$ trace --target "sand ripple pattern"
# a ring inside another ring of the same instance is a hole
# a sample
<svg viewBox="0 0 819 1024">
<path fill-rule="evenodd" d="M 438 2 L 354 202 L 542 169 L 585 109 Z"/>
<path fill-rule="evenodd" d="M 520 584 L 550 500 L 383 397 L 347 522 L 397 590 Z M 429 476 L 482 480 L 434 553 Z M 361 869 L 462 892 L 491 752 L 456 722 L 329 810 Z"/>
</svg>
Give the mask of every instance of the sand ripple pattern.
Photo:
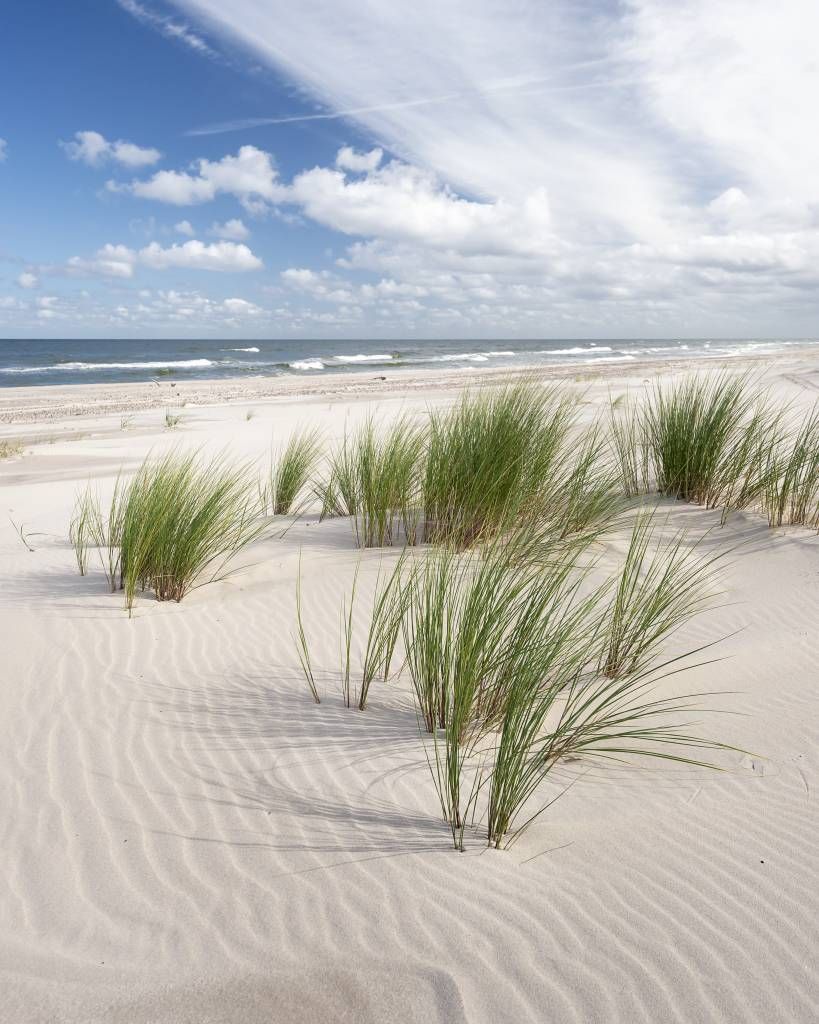
<svg viewBox="0 0 819 1024">
<path fill-rule="evenodd" d="M 819 750 L 815 624 L 819 619 L 819 541 L 736 525 L 754 536 L 732 568 L 731 600 L 695 638 L 748 627 L 726 644 L 727 660 L 699 680 L 711 688 L 741 691 L 741 715 L 719 721 L 720 736 L 755 754 L 737 754 L 723 775 L 663 770 L 591 772 L 509 853 L 486 852 L 476 840 L 464 856 L 449 850 L 406 687 L 377 684 L 367 713 L 345 709 L 338 696 L 338 603 L 357 561 L 346 522 L 296 527 L 245 572 L 171 607 L 144 601 L 131 622 L 97 579 L 72 576 L 70 553 L 58 538 L 74 488 L 63 480 L 51 485 L 46 464 L 41 489 L 8 492 L 27 519 L 53 537 L 31 554 L 6 532 L 0 554 L 11 590 L 0 599 L 4 659 L 0 692 L 0 785 L 4 895 L 0 905 L 1 1020 L 9 1024 L 154 1022 L 504 1022 L 792 1024 L 819 1020 L 819 845 L 816 841 Z M 308 699 L 292 648 L 293 588 L 299 546 L 303 545 L 304 596 L 324 700 L 317 708 Z M 362 567 L 362 593 L 371 585 L 379 557 L 367 555 Z"/>
</svg>

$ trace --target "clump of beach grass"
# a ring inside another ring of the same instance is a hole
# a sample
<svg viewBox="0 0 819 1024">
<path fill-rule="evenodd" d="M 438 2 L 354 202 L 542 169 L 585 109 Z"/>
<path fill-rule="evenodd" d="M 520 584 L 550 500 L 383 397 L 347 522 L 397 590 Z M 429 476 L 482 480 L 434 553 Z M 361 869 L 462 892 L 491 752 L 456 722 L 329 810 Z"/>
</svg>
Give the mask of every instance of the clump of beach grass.
<svg viewBox="0 0 819 1024">
<path fill-rule="evenodd" d="M 771 526 L 798 525 L 819 530 L 819 405 L 804 420 L 800 427 L 783 437 L 782 442 L 770 459 L 764 485 L 763 506 Z"/>
<path fill-rule="evenodd" d="M 88 561 L 90 548 L 98 542 L 101 515 L 100 510 L 99 500 L 89 485 L 76 499 L 69 527 L 69 540 L 74 550 L 76 561 L 80 575 L 85 576 L 88 570 Z"/>
<path fill-rule="evenodd" d="M 622 568 L 616 578 L 614 593 L 606 614 L 607 628 L 598 667 L 602 674 L 611 679 L 642 673 L 651 664 L 662 644 L 693 617 L 712 604 L 717 592 L 717 568 L 727 552 L 704 552 L 701 543 L 689 544 L 685 532 L 679 531 L 658 540 L 657 512 L 653 510 L 641 510 L 636 516 Z"/>
<path fill-rule="evenodd" d="M 579 434 L 573 435 L 572 451 L 563 456 L 561 466 L 546 485 L 540 517 L 559 540 L 575 534 L 598 536 L 611 529 L 628 505 L 628 499 L 624 499 L 616 465 L 611 460 L 608 439 L 601 425 L 597 422 Z"/>
<path fill-rule="evenodd" d="M 331 456 L 328 480 L 319 486 L 319 495 L 322 500 L 322 516 L 348 516 L 352 518 L 357 542 L 361 547 L 389 546 L 397 542 L 402 532 L 406 543 L 414 544 L 418 538 L 419 500 L 419 467 L 423 459 L 425 435 L 423 429 L 408 417 L 401 417 L 382 431 L 370 417 L 353 433 L 347 434 Z"/>
<path fill-rule="evenodd" d="M 573 401 L 559 396 L 557 388 L 542 387 L 528 381 L 479 394 L 467 393 L 453 409 L 432 412 L 423 482 L 425 538 L 435 544 L 452 544 L 462 548 L 487 540 L 539 508 L 544 490 L 564 449 L 575 414 Z"/>
<path fill-rule="evenodd" d="M 125 594 L 126 606 L 131 610 L 139 591 L 152 590 L 158 601 L 181 601 L 194 587 L 221 577 L 230 559 L 260 534 L 264 527 L 261 504 L 255 494 L 255 483 L 248 465 L 231 466 L 222 456 L 205 463 L 197 454 L 181 455 L 172 452 L 160 458 L 146 460 L 129 482 L 118 476 L 106 516 L 90 492 L 79 499 L 72 522 L 72 540 L 81 570 L 87 564 L 86 553 L 89 539 L 107 552 L 106 574 L 112 589 L 122 589 Z"/>
<path fill-rule="evenodd" d="M 716 509 L 734 491 L 747 466 L 747 458 L 737 458 L 737 451 L 744 452 L 749 444 L 749 422 L 755 422 L 752 413 L 761 398 L 759 388 L 745 375 L 734 376 L 727 373 L 712 376 L 694 375 L 667 387 L 657 385 L 645 404 L 642 420 L 655 474 L 658 492 L 668 496 Z"/>
<path fill-rule="evenodd" d="M 433 739 L 430 766 L 443 811 L 457 849 L 463 849 L 464 830 L 484 781 L 479 771 L 473 769 L 471 783 L 464 783 L 465 769 L 481 748 L 481 742 L 503 719 L 518 673 L 533 670 L 535 652 L 541 651 L 547 625 L 572 599 L 584 577 L 581 571 L 574 579 L 575 553 L 568 547 L 536 561 L 527 557 L 533 546 L 533 536 L 523 534 L 497 538 L 487 551 L 462 554 L 450 546 L 431 552 L 410 578 L 404 626 L 407 661 L 424 726 Z"/>
<path fill-rule="evenodd" d="M 410 575 L 403 624 L 407 663 L 424 728 L 430 735 L 428 761 L 439 800 L 456 849 L 463 849 L 465 831 L 485 803 L 486 841 L 497 848 L 515 840 L 549 805 L 537 802 L 537 790 L 554 768 L 568 759 L 652 757 L 688 764 L 709 765 L 696 751 L 720 749 L 722 744 L 690 734 L 684 720 L 702 695 L 658 696 L 656 688 L 682 657 L 657 664 L 663 641 L 713 599 L 711 585 L 715 557 L 690 554 L 677 536 L 649 551 L 656 539 L 651 516 L 639 516 L 622 571 L 601 579 L 585 537 L 567 545 L 541 526 L 500 534 L 489 546 L 464 552 L 450 546 L 430 551 Z"/>
<path fill-rule="evenodd" d="M 635 498 L 650 491 L 650 462 L 649 447 L 645 439 L 641 411 L 637 403 L 624 395 L 621 401 L 611 401 L 609 413 L 609 439 L 623 494 L 628 498 Z"/>
<path fill-rule="evenodd" d="M 271 462 L 267 495 L 267 500 L 272 513 L 276 515 L 285 515 L 293 512 L 297 501 L 307 484 L 317 465 L 322 453 L 322 435 L 317 429 L 306 429 L 293 434 L 284 448 L 280 450 Z"/>
<path fill-rule="evenodd" d="M 23 450 L 23 446 L 20 442 L 12 440 L 0 440 L 0 460 L 15 457 L 21 454 Z"/>
<path fill-rule="evenodd" d="M 164 418 L 166 429 L 175 429 L 180 423 L 182 419 L 181 415 L 171 413 L 170 410 L 166 410 Z"/>
</svg>

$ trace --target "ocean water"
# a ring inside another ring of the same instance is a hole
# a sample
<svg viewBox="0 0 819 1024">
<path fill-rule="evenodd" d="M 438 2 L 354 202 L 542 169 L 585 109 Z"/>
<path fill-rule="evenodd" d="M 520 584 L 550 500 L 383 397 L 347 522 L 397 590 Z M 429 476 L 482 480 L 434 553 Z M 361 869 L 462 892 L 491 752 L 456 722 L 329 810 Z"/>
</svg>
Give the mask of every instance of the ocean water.
<svg viewBox="0 0 819 1024">
<path fill-rule="evenodd" d="M 722 360 L 739 356 L 784 353 L 792 345 L 819 344 L 819 340 L 652 340 L 648 339 L 583 341 L 535 340 L 373 342 L 358 340 L 334 341 L 101 340 L 10 340 L 0 340 L 0 387 L 107 382 L 139 382 L 154 379 L 191 380 L 244 376 L 313 375 L 327 372 L 372 370 L 373 374 L 386 374 L 398 368 L 446 366 L 466 371 L 479 366 L 496 368 L 526 365 L 579 366 L 680 358 Z"/>
</svg>

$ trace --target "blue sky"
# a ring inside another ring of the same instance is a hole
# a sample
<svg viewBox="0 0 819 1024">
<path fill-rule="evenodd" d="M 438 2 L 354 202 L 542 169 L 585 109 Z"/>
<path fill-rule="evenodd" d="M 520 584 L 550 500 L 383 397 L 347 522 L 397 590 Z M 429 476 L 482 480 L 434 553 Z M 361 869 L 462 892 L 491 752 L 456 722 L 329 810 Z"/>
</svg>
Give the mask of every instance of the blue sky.
<svg viewBox="0 0 819 1024">
<path fill-rule="evenodd" d="M 770 5 L 752 0 L 553 1 L 419 0 L 410 6 L 383 0 L 296 5 L 278 0 L 90 0 L 76 4 L 11 2 L 5 15 L 0 84 L 0 337 L 411 337 L 812 336 L 819 308 L 819 144 L 811 127 L 819 85 L 812 41 L 819 30 L 819 10 L 807 0 Z"/>
</svg>

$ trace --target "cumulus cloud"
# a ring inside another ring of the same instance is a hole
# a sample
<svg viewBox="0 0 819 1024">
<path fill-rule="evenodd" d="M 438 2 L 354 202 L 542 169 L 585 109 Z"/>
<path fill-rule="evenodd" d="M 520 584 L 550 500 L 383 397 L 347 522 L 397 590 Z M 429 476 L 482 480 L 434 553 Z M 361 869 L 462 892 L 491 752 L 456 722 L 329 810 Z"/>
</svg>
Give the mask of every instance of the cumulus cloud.
<svg viewBox="0 0 819 1024">
<path fill-rule="evenodd" d="M 189 220 L 182 220 L 174 225 L 174 230 L 178 233 L 191 237 L 194 237 L 195 231 Z"/>
<path fill-rule="evenodd" d="M 455 195 L 431 174 L 396 160 L 383 167 L 351 180 L 340 170 L 317 168 L 296 175 L 286 196 L 287 201 L 298 204 L 306 215 L 317 222 L 347 234 L 417 241 L 438 248 L 450 248 L 463 252 L 497 252 L 526 253 L 543 252 L 549 247 L 551 232 L 550 206 L 545 191 L 537 191 L 517 201 L 477 202 Z"/>
<path fill-rule="evenodd" d="M 191 240 L 182 244 L 174 244 L 165 249 L 155 241 L 139 251 L 138 260 L 140 264 L 156 269 L 175 267 L 214 271 L 237 271 L 241 272 L 262 269 L 263 263 L 246 245 L 225 241 L 206 243 L 196 240 Z"/>
<path fill-rule="evenodd" d="M 97 166 L 104 162 L 112 161 L 127 167 L 136 168 L 155 164 L 161 157 L 160 151 L 150 147 L 142 147 L 124 140 L 109 141 L 99 132 L 87 130 L 75 132 L 73 141 L 59 143 L 71 160 L 83 162 L 90 166 Z"/>
<path fill-rule="evenodd" d="M 159 270 L 174 268 L 223 272 L 243 272 L 261 269 L 264 263 L 245 245 L 226 241 L 207 243 L 195 239 L 181 244 L 175 243 L 165 248 L 155 241 L 138 251 L 125 246 L 108 244 L 102 247 L 93 258 L 72 257 L 67 261 L 66 270 L 72 276 L 98 275 L 108 277 L 131 278 L 138 266 Z"/>
<path fill-rule="evenodd" d="M 363 172 L 374 171 L 379 165 L 383 156 L 383 150 L 379 147 L 367 152 L 359 152 L 348 146 L 344 146 L 338 151 L 335 162 L 338 168 L 355 172 Z"/>
<path fill-rule="evenodd" d="M 21 273 L 17 278 L 17 283 L 19 287 L 26 289 L 31 289 L 36 287 L 39 283 L 37 275 L 31 272 L 27 271 Z"/>
<path fill-rule="evenodd" d="M 210 201 L 220 194 L 232 194 L 251 212 L 258 211 L 260 204 L 277 201 L 281 197 L 282 191 L 271 155 L 251 145 L 241 147 L 235 156 L 227 155 L 217 162 L 202 158 L 195 161 L 190 171 L 161 170 L 146 180 L 135 180 L 128 186 L 109 181 L 108 186 L 112 191 L 127 191 L 138 197 L 181 206 L 198 204 Z"/>
<path fill-rule="evenodd" d="M 213 223 L 208 233 L 213 236 L 227 240 L 240 241 L 244 241 L 250 237 L 250 232 L 241 219 L 233 218 L 221 224 L 216 222 Z"/>
</svg>

